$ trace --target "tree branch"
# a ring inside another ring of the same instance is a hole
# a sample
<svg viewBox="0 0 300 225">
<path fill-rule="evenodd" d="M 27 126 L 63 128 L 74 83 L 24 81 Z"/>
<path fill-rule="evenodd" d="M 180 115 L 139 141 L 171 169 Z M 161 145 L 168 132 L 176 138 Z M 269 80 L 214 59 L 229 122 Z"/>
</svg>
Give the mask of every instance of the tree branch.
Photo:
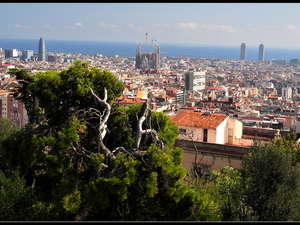
<svg viewBox="0 0 300 225">
<path fill-rule="evenodd" d="M 105 107 L 105 108 L 104 112 L 102 116 L 98 113 L 99 117 L 99 124 L 97 132 L 97 134 L 98 150 L 105 154 L 108 158 L 110 160 L 115 159 L 115 157 L 113 153 L 107 148 L 103 142 L 103 140 L 106 134 L 107 128 L 107 122 L 111 113 L 111 107 L 107 101 L 107 90 L 108 89 L 104 88 L 104 98 L 103 100 L 98 97 L 90 87 L 90 90 L 93 96 L 97 99 L 99 103 Z"/>
<path fill-rule="evenodd" d="M 160 142 L 161 146 L 162 147 L 163 147 L 163 143 L 160 139 L 156 130 L 149 128 L 151 129 L 147 129 L 143 130 L 142 126 L 150 110 L 149 105 L 149 99 L 147 99 L 147 101 L 144 106 L 145 106 L 144 109 L 142 116 L 138 119 L 138 122 L 136 136 L 135 148 L 138 149 L 140 146 L 141 140 L 143 135 L 149 133 L 151 133 L 154 137 L 152 138 L 156 141 Z"/>
</svg>

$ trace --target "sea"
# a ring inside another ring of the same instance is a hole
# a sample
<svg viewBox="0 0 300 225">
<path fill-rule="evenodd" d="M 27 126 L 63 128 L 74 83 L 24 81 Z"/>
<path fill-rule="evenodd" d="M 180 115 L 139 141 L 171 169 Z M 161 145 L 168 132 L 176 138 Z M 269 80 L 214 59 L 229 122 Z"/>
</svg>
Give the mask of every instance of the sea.
<svg viewBox="0 0 300 225">
<path fill-rule="evenodd" d="M 108 57 L 117 55 L 121 57 L 135 57 L 137 47 L 140 43 L 130 42 L 118 42 L 98 41 L 48 40 L 44 38 L 46 48 L 46 52 L 79 54 L 90 55 L 101 54 Z M 141 43 L 142 52 L 155 52 L 155 48 L 158 44 L 160 48 L 160 56 L 200 58 L 225 59 L 238 60 L 240 57 L 240 44 L 233 46 L 207 45 L 161 43 L 153 45 L 150 43 Z M 284 47 L 270 48 L 265 44 L 265 60 L 283 60 L 300 59 L 300 48 L 282 48 Z M 0 48 L 4 49 L 18 49 L 18 51 L 27 50 L 33 50 L 34 52 L 38 52 L 39 39 L 14 39 L 0 38 Z M 246 46 L 246 60 L 253 61 L 258 61 L 258 46 Z"/>
</svg>

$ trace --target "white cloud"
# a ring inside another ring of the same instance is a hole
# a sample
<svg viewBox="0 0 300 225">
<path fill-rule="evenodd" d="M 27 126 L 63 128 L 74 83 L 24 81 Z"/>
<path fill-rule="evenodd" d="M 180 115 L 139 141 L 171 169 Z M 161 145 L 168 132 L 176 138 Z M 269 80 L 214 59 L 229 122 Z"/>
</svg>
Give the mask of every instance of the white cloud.
<svg viewBox="0 0 300 225">
<path fill-rule="evenodd" d="M 82 23 L 81 22 L 77 22 L 76 21 L 75 26 L 82 26 Z"/>
<path fill-rule="evenodd" d="M 233 27 L 229 25 L 225 25 L 211 24 L 204 24 L 200 25 L 201 28 L 211 31 L 221 31 L 219 30 L 230 32 L 236 32 L 236 29 Z"/>
<path fill-rule="evenodd" d="M 135 28 L 137 27 L 133 24 L 127 24 L 126 26 L 130 28 Z"/>
<path fill-rule="evenodd" d="M 117 25 L 107 24 L 102 22 L 98 24 L 95 26 L 102 28 L 117 28 L 118 26 Z"/>
<path fill-rule="evenodd" d="M 140 32 L 147 32 L 147 29 L 143 28 L 144 27 L 137 26 L 133 24 L 127 24 L 126 26 L 130 28 L 135 29 Z"/>
<path fill-rule="evenodd" d="M 44 28 L 53 28 L 53 26 L 51 25 L 43 25 Z"/>
<path fill-rule="evenodd" d="M 287 25 L 286 28 L 290 30 L 295 31 L 299 29 L 295 26 L 293 25 Z"/>
<path fill-rule="evenodd" d="M 16 25 L 13 25 L 13 27 L 17 28 L 30 29 L 34 27 L 31 26 L 18 24 L 14 24 Z M 9 26 L 10 26 L 10 25 L 9 24 Z"/>
<path fill-rule="evenodd" d="M 199 25 L 195 23 L 180 23 L 174 26 L 180 28 L 185 29 L 193 29 L 193 30 L 197 28 Z"/>
<path fill-rule="evenodd" d="M 257 28 L 261 28 L 271 30 L 276 30 L 281 29 L 277 26 L 263 25 L 262 25 Z"/>
<path fill-rule="evenodd" d="M 171 28 L 175 26 L 168 24 L 167 24 L 156 24 L 151 27 L 156 28 Z"/>
</svg>

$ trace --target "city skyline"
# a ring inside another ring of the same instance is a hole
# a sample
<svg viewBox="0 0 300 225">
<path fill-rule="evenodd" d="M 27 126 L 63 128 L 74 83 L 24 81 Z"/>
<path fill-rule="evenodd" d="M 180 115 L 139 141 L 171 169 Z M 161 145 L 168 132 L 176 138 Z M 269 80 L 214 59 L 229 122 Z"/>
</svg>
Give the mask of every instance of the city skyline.
<svg viewBox="0 0 300 225">
<path fill-rule="evenodd" d="M 48 40 L 70 40 L 134 42 L 144 42 L 144 33 L 149 32 L 149 41 L 154 40 L 160 43 L 168 43 L 210 45 L 235 46 L 239 43 L 247 43 L 247 46 L 257 46 L 261 43 L 265 43 L 269 47 L 279 47 L 300 48 L 300 21 L 297 16 L 300 8 L 300 3 L 0 3 L 1 10 L 0 19 L 0 32 L 2 38 L 15 38 L 30 39 L 38 37 L 43 37 Z"/>
</svg>

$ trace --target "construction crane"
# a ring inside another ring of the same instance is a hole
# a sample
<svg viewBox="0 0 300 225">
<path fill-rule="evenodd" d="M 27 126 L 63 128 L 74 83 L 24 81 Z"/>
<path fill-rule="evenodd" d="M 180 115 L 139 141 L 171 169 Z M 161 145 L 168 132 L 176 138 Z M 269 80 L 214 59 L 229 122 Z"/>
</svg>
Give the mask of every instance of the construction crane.
<svg viewBox="0 0 300 225">
<path fill-rule="evenodd" d="M 146 45 L 145 43 L 146 47 L 146 54 L 147 52 L 147 44 L 148 46 L 147 40 L 148 32 L 146 32 Z"/>
</svg>

